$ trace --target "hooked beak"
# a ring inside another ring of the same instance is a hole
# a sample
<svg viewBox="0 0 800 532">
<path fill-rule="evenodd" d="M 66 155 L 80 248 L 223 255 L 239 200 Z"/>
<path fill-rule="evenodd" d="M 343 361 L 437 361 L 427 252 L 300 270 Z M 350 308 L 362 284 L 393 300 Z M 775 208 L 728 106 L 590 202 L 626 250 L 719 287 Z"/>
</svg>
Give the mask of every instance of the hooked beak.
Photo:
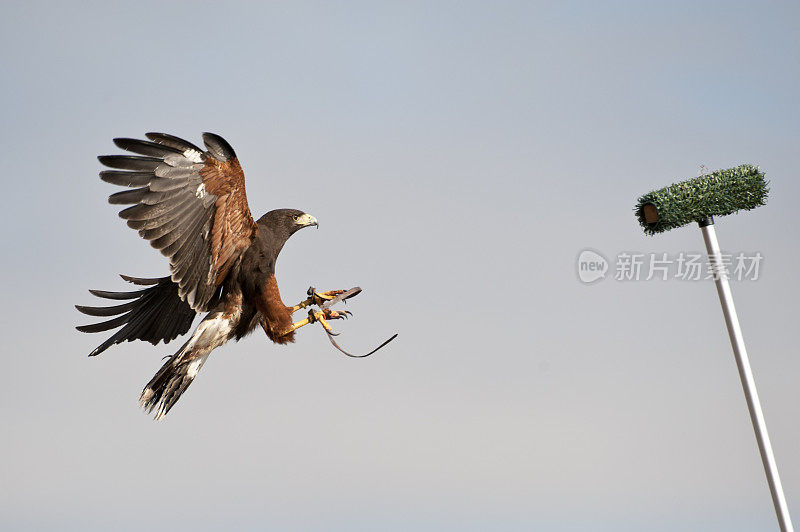
<svg viewBox="0 0 800 532">
<path fill-rule="evenodd" d="M 318 229 L 319 225 L 316 218 L 308 214 L 303 214 L 296 219 L 296 224 L 303 227 L 310 226 L 316 226 Z"/>
</svg>

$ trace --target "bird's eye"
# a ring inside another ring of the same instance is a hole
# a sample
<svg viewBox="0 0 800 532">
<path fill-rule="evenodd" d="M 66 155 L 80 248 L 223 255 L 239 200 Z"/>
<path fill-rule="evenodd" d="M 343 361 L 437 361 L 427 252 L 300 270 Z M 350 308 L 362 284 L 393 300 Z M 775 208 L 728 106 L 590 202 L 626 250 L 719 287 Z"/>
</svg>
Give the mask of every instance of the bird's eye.
<svg viewBox="0 0 800 532">
<path fill-rule="evenodd" d="M 300 216 L 299 215 L 295 215 L 294 217 L 293 215 L 293 220 L 295 221 L 299 221 Z"/>
</svg>

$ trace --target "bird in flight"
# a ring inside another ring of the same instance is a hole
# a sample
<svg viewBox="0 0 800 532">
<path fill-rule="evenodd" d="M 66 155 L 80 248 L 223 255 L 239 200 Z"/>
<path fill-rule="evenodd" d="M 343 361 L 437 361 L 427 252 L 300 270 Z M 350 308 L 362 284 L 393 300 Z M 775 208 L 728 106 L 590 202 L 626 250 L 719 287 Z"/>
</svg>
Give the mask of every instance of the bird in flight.
<svg viewBox="0 0 800 532">
<path fill-rule="evenodd" d="M 296 209 L 274 209 L 255 221 L 248 207 L 243 170 L 232 147 L 220 135 L 203 133 L 205 150 L 174 136 L 162 133 L 146 133 L 147 140 L 114 138 L 115 146 L 138 155 L 100 155 L 99 162 L 112 169 L 100 172 L 102 181 L 129 188 L 108 197 L 111 204 L 130 205 L 119 213 L 121 218 L 169 260 L 170 275 L 160 278 L 139 278 L 122 275 L 124 280 L 144 288 L 129 292 L 89 291 L 100 298 L 127 302 L 106 307 L 76 306 L 81 313 L 97 317 L 113 317 L 106 321 L 76 328 L 83 332 L 100 332 L 121 328 L 89 354 L 94 357 L 111 346 L 126 341 L 167 342 L 187 333 L 197 313 L 207 313 L 184 345 L 168 359 L 140 394 L 140 405 L 157 419 L 163 418 L 190 385 L 213 350 L 234 337 L 237 341 L 260 326 L 272 342 L 279 344 L 294 342 L 296 329 L 311 323 L 321 323 L 335 347 L 329 320 L 346 318 L 349 313 L 333 310 L 330 306 L 357 294 L 360 289 L 319 292 L 310 287 L 307 298 L 292 307 L 283 304 L 275 276 L 275 263 L 286 241 L 298 230 L 319 224 L 314 216 Z M 294 322 L 293 313 L 311 306 L 307 318 Z"/>
</svg>

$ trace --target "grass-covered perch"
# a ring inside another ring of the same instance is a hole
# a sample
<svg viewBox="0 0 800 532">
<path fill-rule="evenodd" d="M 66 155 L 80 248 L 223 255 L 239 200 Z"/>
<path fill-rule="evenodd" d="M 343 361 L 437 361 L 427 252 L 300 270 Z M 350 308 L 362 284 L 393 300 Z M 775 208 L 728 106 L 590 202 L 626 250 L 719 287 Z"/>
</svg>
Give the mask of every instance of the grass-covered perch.
<svg viewBox="0 0 800 532">
<path fill-rule="evenodd" d="M 769 190 L 763 173 L 756 165 L 744 164 L 734 168 L 716 171 L 710 174 L 674 184 L 658 190 L 650 192 L 640 197 L 635 208 L 636 215 L 645 232 L 651 235 L 705 219 L 711 216 L 723 216 L 742 210 L 749 210 L 765 204 Z"/>
</svg>

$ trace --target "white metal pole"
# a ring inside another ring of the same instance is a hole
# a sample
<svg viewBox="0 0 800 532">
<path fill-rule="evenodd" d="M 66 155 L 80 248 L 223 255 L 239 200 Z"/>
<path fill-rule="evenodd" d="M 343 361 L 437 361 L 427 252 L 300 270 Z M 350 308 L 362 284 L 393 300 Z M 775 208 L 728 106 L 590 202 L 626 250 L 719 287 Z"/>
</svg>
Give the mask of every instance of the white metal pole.
<svg viewBox="0 0 800 532">
<path fill-rule="evenodd" d="M 751 419 L 780 527 L 782 532 L 790 532 L 794 531 L 781 483 L 754 380 L 732 296 L 726 272 L 723 264 L 712 218 L 700 224 L 723 312 Z"/>
</svg>

